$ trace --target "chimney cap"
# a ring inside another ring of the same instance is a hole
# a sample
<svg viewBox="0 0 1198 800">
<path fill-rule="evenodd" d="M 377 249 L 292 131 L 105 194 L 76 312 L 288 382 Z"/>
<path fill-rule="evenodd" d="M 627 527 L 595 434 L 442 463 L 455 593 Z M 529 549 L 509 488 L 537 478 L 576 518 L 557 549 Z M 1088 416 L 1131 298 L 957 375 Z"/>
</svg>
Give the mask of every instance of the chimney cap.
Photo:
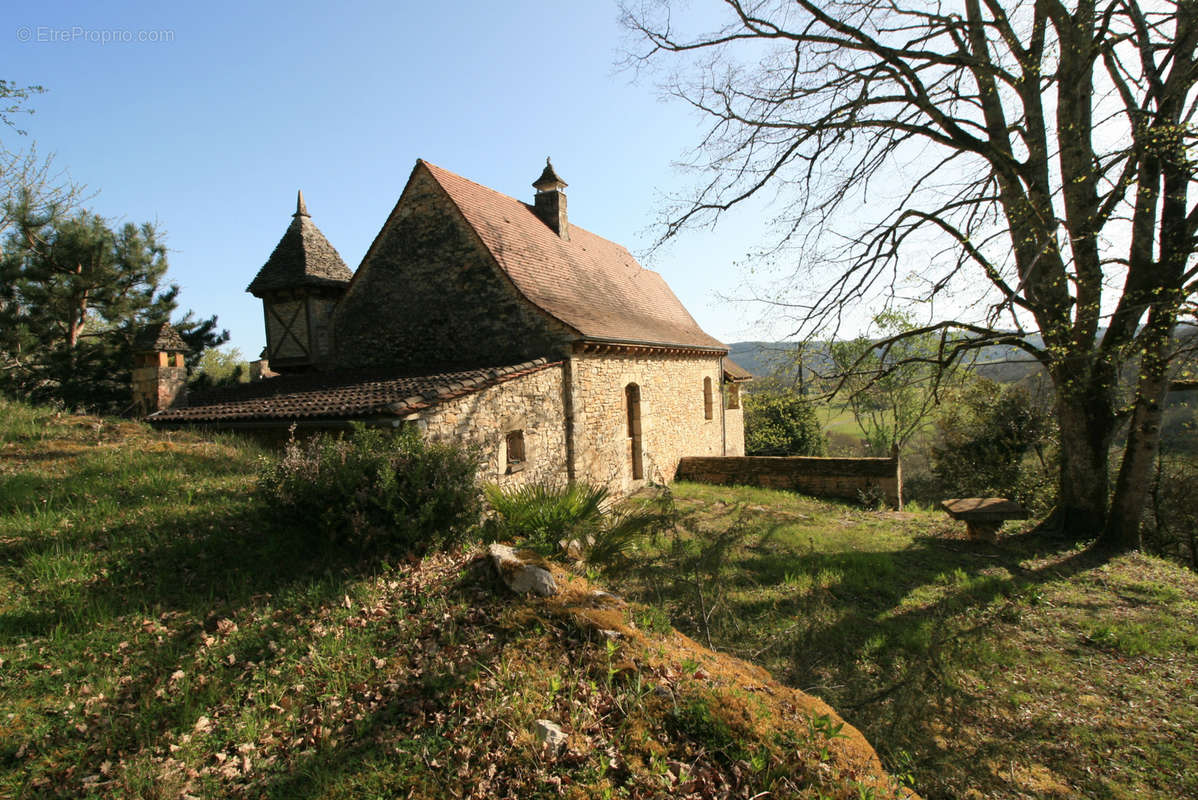
<svg viewBox="0 0 1198 800">
<path fill-rule="evenodd" d="M 531 185 L 540 192 L 546 192 L 565 188 L 568 184 L 557 175 L 551 163 L 551 159 L 547 157 L 546 161 L 546 165 L 540 177 Z"/>
<path fill-rule="evenodd" d="M 147 326 L 136 336 L 133 345 L 134 352 L 142 353 L 149 352 L 187 352 L 188 348 L 176 330 L 170 323 L 165 322 Z"/>
</svg>

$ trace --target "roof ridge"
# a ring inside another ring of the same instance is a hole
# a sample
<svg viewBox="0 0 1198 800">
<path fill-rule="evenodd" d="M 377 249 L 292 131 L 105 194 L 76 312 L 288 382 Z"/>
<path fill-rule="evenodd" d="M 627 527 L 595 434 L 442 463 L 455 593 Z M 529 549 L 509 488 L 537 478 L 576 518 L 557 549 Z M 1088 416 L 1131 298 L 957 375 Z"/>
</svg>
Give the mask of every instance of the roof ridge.
<svg viewBox="0 0 1198 800">
<path fill-rule="evenodd" d="M 626 247 L 571 222 L 571 239 L 561 239 L 535 213 L 534 206 L 419 158 L 432 181 L 446 195 L 501 272 L 521 296 L 544 313 L 587 338 L 696 347 L 727 352 L 727 346 L 705 332 L 672 291 L 660 273 L 642 266 Z"/>
<path fill-rule="evenodd" d="M 535 216 L 533 204 L 485 185 L 440 166 L 423 159 L 417 159 L 418 163 L 422 163 L 429 168 L 435 179 L 437 171 L 490 193 L 504 198 L 520 205 Z M 570 227 L 571 233 L 577 230 L 632 254 L 625 246 L 579 225 L 571 220 Z M 648 272 L 656 272 L 643 266 L 637 261 L 637 266 L 642 270 Z"/>
</svg>

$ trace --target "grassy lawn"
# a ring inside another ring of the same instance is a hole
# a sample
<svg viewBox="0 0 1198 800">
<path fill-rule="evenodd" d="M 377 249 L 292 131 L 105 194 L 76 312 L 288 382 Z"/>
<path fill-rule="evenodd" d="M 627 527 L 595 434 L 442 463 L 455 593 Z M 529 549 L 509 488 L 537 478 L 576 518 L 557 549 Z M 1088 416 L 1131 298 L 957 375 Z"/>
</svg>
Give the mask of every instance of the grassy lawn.
<svg viewBox="0 0 1198 800">
<path fill-rule="evenodd" d="M 892 771 L 928 798 L 1178 798 L 1198 793 L 1198 575 L 1138 554 L 1099 562 L 1078 548 L 1011 531 L 997 546 L 972 543 L 942 514 L 871 512 L 773 491 L 682 485 L 673 490 L 682 523 L 635 552 L 630 567 L 602 582 L 645 604 L 608 607 L 593 598 L 588 580 L 555 567 L 563 595 L 549 600 L 518 600 L 500 588 L 476 548 L 412 558 L 357 555 L 330 547 L 303 530 L 280 531 L 254 496 L 258 449 L 238 440 L 154 433 L 139 424 L 65 415 L 0 401 L 0 797 L 752 797 L 886 797 L 868 746 L 820 697 L 869 738 Z M 539 746 L 532 730 L 540 718 L 558 721 L 570 738 L 557 756 Z"/>
<path fill-rule="evenodd" d="M 998 546 L 967 542 L 959 524 L 933 512 L 873 512 L 768 490 L 681 484 L 674 488 L 675 502 L 685 521 L 676 534 L 664 534 L 636 558 L 621 582 L 623 592 L 664 608 L 675 625 L 703 642 L 761 665 L 785 683 L 826 700 L 874 743 L 893 775 L 907 775 L 925 798 L 1025 797 L 1170 798 L 1198 795 L 1198 576 L 1161 560 L 1134 554 L 1103 563 L 1079 548 L 1010 529 Z"/>
<path fill-rule="evenodd" d="M 757 668 L 703 648 L 671 629 L 659 611 L 594 598 L 586 579 L 554 569 L 564 592 L 547 600 L 523 600 L 506 592 L 475 548 L 414 558 L 353 555 L 318 542 L 304 530 L 280 531 L 254 497 L 258 449 L 238 440 L 157 434 L 138 424 L 70 416 L 0 400 L 0 796 L 189 798 L 719 797 L 881 798 L 895 796 L 868 744 L 819 700 L 785 687 Z M 540 718 L 556 721 L 569 737 L 559 753 L 542 748 L 533 731 Z"/>
</svg>

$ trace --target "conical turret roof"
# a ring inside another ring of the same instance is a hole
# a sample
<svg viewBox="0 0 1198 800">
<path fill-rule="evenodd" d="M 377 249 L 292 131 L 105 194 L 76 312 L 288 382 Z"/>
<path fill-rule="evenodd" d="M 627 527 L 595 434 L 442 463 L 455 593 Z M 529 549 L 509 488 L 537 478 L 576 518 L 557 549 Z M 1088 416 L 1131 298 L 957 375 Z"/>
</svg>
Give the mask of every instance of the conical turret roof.
<svg viewBox="0 0 1198 800">
<path fill-rule="evenodd" d="M 258 297 L 269 291 L 305 287 L 345 287 L 352 278 L 352 273 L 333 246 L 312 221 L 307 211 L 301 191 L 298 195 L 296 212 L 290 225 L 269 258 L 246 290 Z"/>
</svg>

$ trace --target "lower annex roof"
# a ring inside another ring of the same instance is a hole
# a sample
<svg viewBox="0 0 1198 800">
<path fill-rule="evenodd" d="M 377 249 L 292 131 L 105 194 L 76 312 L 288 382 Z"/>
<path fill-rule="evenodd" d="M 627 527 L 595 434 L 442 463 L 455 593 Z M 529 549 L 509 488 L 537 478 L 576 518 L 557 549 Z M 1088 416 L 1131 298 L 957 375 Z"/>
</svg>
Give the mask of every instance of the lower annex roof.
<svg viewBox="0 0 1198 800">
<path fill-rule="evenodd" d="M 439 372 L 433 374 L 413 375 L 396 370 L 347 371 L 280 376 L 198 394 L 191 398 L 188 405 L 165 409 L 148 416 L 148 421 L 157 425 L 192 424 L 295 420 L 333 420 L 363 418 L 373 416 L 403 416 L 561 363 L 539 358 L 519 364 Z"/>
</svg>

